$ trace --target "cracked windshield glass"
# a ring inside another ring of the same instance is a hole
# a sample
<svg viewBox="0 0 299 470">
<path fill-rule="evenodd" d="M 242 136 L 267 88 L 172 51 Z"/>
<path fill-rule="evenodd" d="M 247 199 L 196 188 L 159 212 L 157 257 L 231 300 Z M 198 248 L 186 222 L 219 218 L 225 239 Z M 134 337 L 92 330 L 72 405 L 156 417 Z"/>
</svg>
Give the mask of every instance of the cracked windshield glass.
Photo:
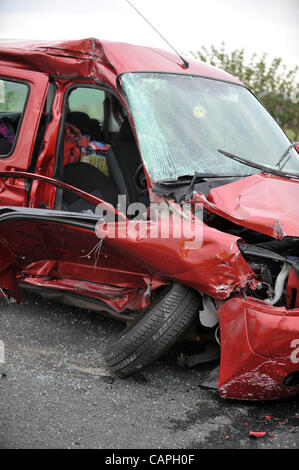
<svg viewBox="0 0 299 470">
<path fill-rule="evenodd" d="M 229 158 L 217 150 L 221 150 L 260 165 L 268 167 L 276 171 L 299 174 L 299 157 L 296 149 L 290 149 L 288 156 L 283 163 L 279 164 L 280 159 L 290 144 L 289 140 L 260 102 L 244 86 L 201 77 L 173 74 L 136 72 L 123 74 L 121 78 L 122 84 L 127 95 L 133 116 L 139 143 L 145 166 L 153 182 L 177 178 L 184 175 L 192 175 L 196 172 L 214 174 L 220 176 L 245 176 L 258 173 L 259 169 L 253 168 Z"/>
</svg>

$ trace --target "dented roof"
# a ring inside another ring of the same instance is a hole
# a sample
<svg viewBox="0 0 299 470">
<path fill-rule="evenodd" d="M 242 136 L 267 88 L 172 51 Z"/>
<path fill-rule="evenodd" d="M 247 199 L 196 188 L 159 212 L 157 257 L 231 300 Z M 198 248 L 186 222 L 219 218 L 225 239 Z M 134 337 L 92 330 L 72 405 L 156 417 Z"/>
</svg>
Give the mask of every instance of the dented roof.
<svg viewBox="0 0 299 470">
<path fill-rule="evenodd" d="M 0 64 L 7 65 L 9 61 L 13 67 L 29 69 L 60 76 L 86 76 L 103 79 L 103 75 L 110 75 L 111 71 L 115 76 L 122 73 L 132 71 L 154 71 L 176 73 L 186 73 L 239 83 L 241 82 L 229 74 L 214 67 L 193 60 L 189 62 L 188 69 L 184 68 L 179 56 L 159 49 L 118 42 L 106 41 L 90 38 L 70 41 L 54 41 L 14 42 L 0 43 Z"/>
</svg>

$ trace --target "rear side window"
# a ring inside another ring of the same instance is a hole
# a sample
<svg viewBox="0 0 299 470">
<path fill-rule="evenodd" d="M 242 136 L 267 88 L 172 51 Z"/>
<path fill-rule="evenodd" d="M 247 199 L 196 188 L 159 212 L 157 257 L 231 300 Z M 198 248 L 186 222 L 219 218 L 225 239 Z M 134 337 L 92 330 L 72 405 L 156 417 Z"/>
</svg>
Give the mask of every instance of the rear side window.
<svg viewBox="0 0 299 470">
<path fill-rule="evenodd" d="M 5 79 L 0 77 L 0 157 L 6 157 L 11 154 L 15 145 L 25 107 L 29 89 L 28 85 L 23 83 Z"/>
<path fill-rule="evenodd" d="M 103 120 L 104 109 L 105 91 L 93 88 L 83 87 L 79 87 L 71 92 L 69 99 L 69 112 L 82 112 L 87 114 L 90 118 L 95 119 L 100 122 L 104 121 Z"/>
</svg>

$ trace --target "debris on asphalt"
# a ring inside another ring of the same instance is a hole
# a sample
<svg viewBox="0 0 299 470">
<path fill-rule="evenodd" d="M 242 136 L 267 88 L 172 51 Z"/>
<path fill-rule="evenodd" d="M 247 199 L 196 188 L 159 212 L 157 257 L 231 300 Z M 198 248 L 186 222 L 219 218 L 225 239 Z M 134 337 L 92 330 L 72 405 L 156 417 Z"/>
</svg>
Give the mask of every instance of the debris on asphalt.
<svg viewBox="0 0 299 470">
<path fill-rule="evenodd" d="M 288 423 L 288 419 L 287 418 L 283 421 L 279 421 L 280 426 L 281 425 L 284 425 Z"/>
<path fill-rule="evenodd" d="M 254 438 L 258 438 L 266 436 L 267 433 L 265 432 L 261 432 L 249 431 L 249 437 Z"/>
<path fill-rule="evenodd" d="M 142 373 L 138 371 L 139 372 L 136 372 L 133 376 L 135 382 L 140 383 L 147 383 L 147 378 Z"/>
<path fill-rule="evenodd" d="M 114 378 L 112 376 L 102 375 L 104 376 L 100 376 L 100 377 L 105 383 L 112 384 L 114 383 Z"/>
</svg>

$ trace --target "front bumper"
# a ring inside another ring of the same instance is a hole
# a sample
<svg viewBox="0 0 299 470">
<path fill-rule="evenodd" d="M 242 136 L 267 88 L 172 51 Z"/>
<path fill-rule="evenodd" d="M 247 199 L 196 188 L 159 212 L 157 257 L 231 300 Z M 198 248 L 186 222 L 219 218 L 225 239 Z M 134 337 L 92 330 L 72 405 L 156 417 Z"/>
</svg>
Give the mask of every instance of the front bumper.
<svg viewBox="0 0 299 470">
<path fill-rule="evenodd" d="M 218 311 L 221 339 L 221 358 L 218 388 L 220 396 L 228 398 L 251 400 L 258 400 L 275 399 L 299 394 L 299 308 L 288 310 L 283 307 L 275 307 L 253 298 L 244 299 L 240 298 L 232 298 L 221 306 Z"/>
</svg>

